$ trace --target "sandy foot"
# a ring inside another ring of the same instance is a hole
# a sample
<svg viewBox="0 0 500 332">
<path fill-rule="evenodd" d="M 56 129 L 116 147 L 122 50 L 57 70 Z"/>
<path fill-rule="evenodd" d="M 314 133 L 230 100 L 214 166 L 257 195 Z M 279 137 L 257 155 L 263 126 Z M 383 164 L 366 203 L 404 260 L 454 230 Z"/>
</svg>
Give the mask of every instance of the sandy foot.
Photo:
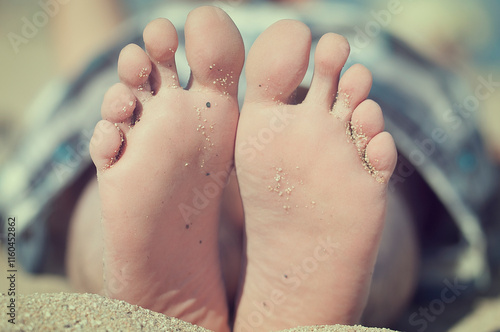
<svg viewBox="0 0 500 332">
<path fill-rule="evenodd" d="M 371 86 L 371 73 L 361 65 L 352 66 L 339 81 L 340 72 L 349 54 L 349 45 L 343 37 L 335 34 L 325 34 L 317 45 L 314 77 L 306 99 L 298 105 L 293 104 L 293 93 L 302 80 L 308 65 L 311 41 L 310 31 L 304 24 L 286 19 L 273 25 L 260 36 L 250 50 L 246 70 L 248 87 L 238 126 L 235 157 L 236 168 L 245 214 L 245 262 L 234 331 L 268 331 L 306 325 L 327 324 L 353 324 L 357 322 L 365 304 L 384 220 L 386 200 L 386 185 L 395 165 L 396 151 L 392 137 L 384 130 L 382 111 L 374 101 L 366 100 Z"/>
<path fill-rule="evenodd" d="M 186 52 L 192 75 L 187 89 L 180 88 L 174 58 L 178 44 L 177 33 L 170 21 L 161 18 L 152 22 L 143 30 L 147 54 L 135 44 L 124 47 L 117 66 L 121 81 L 107 92 L 102 109 L 103 120 L 97 124 L 91 143 L 91 154 L 98 171 L 99 190 L 102 204 L 102 222 L 104 238 L 104 265 L 105 291 L 108 296 L 191 322 L 216 331 L 228 330 L 227 307 L 218 254 L 218 224 L 220 198 L 233 164 L 233 153 L 236 127 L 238 119 L 237 85 L 244 59 L 243 45 L 240 34 L 229 17 L 222 11 L 214 7 L 201 7 L 190 13 L 185 24 Z"/>
</svg>

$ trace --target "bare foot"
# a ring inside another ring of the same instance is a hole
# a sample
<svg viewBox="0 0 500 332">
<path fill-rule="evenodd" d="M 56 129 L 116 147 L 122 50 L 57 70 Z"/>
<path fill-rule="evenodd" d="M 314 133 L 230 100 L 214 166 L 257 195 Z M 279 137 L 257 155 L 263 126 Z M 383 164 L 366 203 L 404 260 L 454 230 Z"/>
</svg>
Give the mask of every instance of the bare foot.
<svg viewBox="0 0 500 332">
<path fill-rule="evenodd" d="M 335 34 L 325 34 L 316 48 L 314 77 L 306 99 L 301 104 L 293 105 L 293 93 L 302 80 L 308 65 L 311 41 L 310 31 L 304 24 L 288 19 L 272 25 L 255 42 L 248 57 L 246 71 L 248 87 L 238 127 L 235 158 L 237 174 L 244 208 L 246 225 L 245 264 L 235 325 L 235 331 L 260 330 L 277 330 L 302 325 L 329 324 L 354 324 L 359 320 L 368 294 L 371 276 L 383 227 L 386 204 L 386 185 L 395 165 L 396 151 L 392 137 L 383 131 L 384 123 L 381 110 L 375 102 L 366 99 L 371 86 L 371 73 L 361 65 L 352 66 L 339 81 L 340 72 L 349 54 L 349 45 L 343 37 Z"/>
<path fill-rule="evenodd" d="M 178 44 L 177 33 L 170 21 L 161 18 L 152 22 L 143 30 L 147 54 L 135 44 L 124 48 L 119 58 L 118 71 L 122 82 L 112 87 L 106 94 L 102 109 L 103 120 L 97 124 L 91 143 L 91 154 L 98 171 L 99 190 L 102 204 L 102 222 L 104 238 L 104 285 L 107 295 L 188 321 L 216 331 L 228 330 L 226 300 L 219 259 L 218 244 L 219 209 L 222 192 L 232 167 L 235 132 L 238 119 L 237 84 L 244 59 L 244 50 L 240 34 L 230 18 L 220 9 L 213 7 L 201 7 L 190 13 L 185 24 L 186 54 L 193 74 L 187 89 L 180 88 L 174 58 Z"/>
</svg>

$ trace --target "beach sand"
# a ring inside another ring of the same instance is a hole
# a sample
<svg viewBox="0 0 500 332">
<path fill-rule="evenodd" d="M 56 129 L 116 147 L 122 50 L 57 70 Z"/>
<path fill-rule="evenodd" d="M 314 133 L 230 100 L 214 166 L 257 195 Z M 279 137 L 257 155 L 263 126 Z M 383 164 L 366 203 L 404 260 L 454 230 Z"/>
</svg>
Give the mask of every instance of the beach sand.
<svg viewBox="0 0 500 332">
<path fill-rule="evenodd" d="M 195 331 L 200 332 L 209 330 L 188 323 L 178 319 L 169 317 L 122 301 L 112 300 L 102 296 L 94 294 L 62 293 L 47 293 L 18 296 L 16 300 L 16 312 L 15 325 L 9 322 L 5 313 L 0 321 L 0 331 L 7 331 L 87 331 Z M 360 326 L 346 326 L 337 325 L 333 326 L 320 326 L 296 328 L 285 331 L 322 331 L 326 332 L 335 331 L 367 331 L 380 332 L 393 330 L 383 329 L 367 328 Z M 0 297 L 0 308 L 6 308 L 9 304 L 10 298 L 3 293 Z"/>
</svg>

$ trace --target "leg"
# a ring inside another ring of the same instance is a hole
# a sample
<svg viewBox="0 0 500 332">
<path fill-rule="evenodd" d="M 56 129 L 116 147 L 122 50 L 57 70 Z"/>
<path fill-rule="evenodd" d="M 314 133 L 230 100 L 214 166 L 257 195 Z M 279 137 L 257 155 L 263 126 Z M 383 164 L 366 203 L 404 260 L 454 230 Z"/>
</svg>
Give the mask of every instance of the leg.
<svg viewBox="0 0 500 332">
<path fill-rule="evenodd" d="M 94 179 L 86 187 L 77 205 L 70 224 L 68 239 L 68 245 L 66 259 L 67 274 L 71 285 L 76 291 L 103 294 L 103 266 L 102 261 L 103 251 L 103 243 L 100 219 L 101 219 L 101 212 L 97 181 Z"/>
<path fill-rule="evenodd" d="M 173 58 L 177 47 L 177 33 L 168 20 L 155 20 L 145 29 L 144 38 L 149 57 L 136 45 L 130 45 L 123 50 L 119 60 L 118 69 L 122 83 L 111 88 L 106 95 L 102 109 L 103 119 L 97 126 L 91 142 L 91 154 L 98 171 L 99 191 L 102 211 L 102 235 L 104 246 L 104 292 L 111 297 L 120 299 L 218 331 L 227 330 L 227 309 L 218 253 L 218 227 L 219 209 L 222 191 L 232 167 L 234 139 L 238 116 L 237 83 L 243 62 L 243 44 L 238 31 L 227 15 L 215 7 L 201 7 L 191 12 L 186 23 L 186 52 L 192 71 L 192 77 L 187 90 L 180 88 Z"/>
<path fill-rule="evenodd" d="M 409 202 L 415 202 L 402 191 L 398 190 L 394 192 L 388 191 L 388 197 L 387 216 L 372 280 L 369 299 L 362 318 L 362 325 L 384 327 L 395 322 L 409 304 L 416 288 L 419 262 L 419 250 L 416 227 L 416 219 Z"/>
<path fill-rule="evenodd" d="M 236 330 L 276 330 L 302 325 L 329 324 L 353 324 L 359 321 L 368 295 L 371 277 L 385 218 L 387 182 L 393 171 L 396 159 L 396 150 L 391 136 L 383 131 L 384 123 L 381 111 L 377 104 L 366 99 L 371 85 L 371 75 L 363 66 L 354 66 L 347 71 L 339 82 L 339 75 L 349 53 L 349 46 L 343 37 L 328 33 L 320 40 L 316 50 L 314 78 L 305 100 L 301 104 L 293 105 L 292 95 L 305 74 L 311 42 L 310 30 L 297 21 L 284 20 L 273 25 L 260 36 L 250 50 L 246 67 L 248 88 L 238 127 L 235 161 L 245 214 L 245 272 L 241 285 L 235 325 Z"/>
</svg>

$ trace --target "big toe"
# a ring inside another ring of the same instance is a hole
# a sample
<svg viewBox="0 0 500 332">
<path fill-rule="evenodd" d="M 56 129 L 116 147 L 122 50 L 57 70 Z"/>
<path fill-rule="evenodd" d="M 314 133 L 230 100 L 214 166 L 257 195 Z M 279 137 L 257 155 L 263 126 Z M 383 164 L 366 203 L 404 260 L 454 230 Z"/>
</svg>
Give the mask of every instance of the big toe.
<svg viewBox="0 0 500 332">
<path fill-rule="evenodd" d="M 185 25 L 186 55 L 192 74 L 188 87 L 189 89 L 202 90 L 207 88 L 217 90 L 226 95 L 236 96 L 239 76 L 243 67 L 244 59 L 244 45 L 240 34 L 237 28 L 229 16 L 219 8 L 210 6 L 204 6 L 194 10 L 189 14 Z"/>
<path fill-rule="evenodd" d="M 311 43 L 311 34 L 309 28 L 304 24 L 298 21 L 292 20 L 282 20 L 272 25 L 261 34 L 257 39 L 250 50 L 246 66 L 247 92 L 245 102 L 266 101 L 288 102 L 305 75 L 308 66 Z"/>
</svg>

